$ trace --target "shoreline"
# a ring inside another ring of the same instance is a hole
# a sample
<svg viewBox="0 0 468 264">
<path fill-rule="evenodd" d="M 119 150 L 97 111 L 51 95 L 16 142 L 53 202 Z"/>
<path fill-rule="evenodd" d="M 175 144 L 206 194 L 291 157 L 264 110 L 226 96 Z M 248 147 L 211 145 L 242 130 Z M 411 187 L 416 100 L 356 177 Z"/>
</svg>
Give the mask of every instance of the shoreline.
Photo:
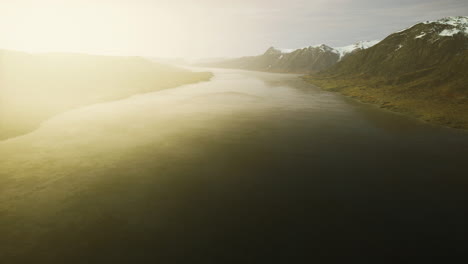
<svg viewBox="0 0 468 264">
<path fill-rule="evenodd" d="M 145 91 L 141 92 L 137 92 L 116 98 L 112 98 L 100 100 L 90 103 L 86 103 L 82 104 L 51 113 L 44 118 L 38 120 L 34 120 L 28 123 L 23 124 L 18 128 L 11 128 L 8 130 L 0 130 L 0 143 L 7 141 L 14 138 L 26 135 L 34 131 L 40 127 L 43 122 L 48 120 L 59 114 L 76 109 L 77 109 L 95 104 L 105 103 L 110 102 L 122 100 L 129 98 L 136 95 L 141 95 L 143 94 L 181 87 L 182 86 L 195 84 L 203 82 L 209 82 L 215 75 L 211 72 L 194 72 L 192 71 L 188 73 L 195 75 L 192 77 L 197 78 L 197 79 L 193 81 L 179 83 L 173 86 L 162 87 L 158 87 L 153 90 Z M 199 74 L 200 76 L 194 76 Z"/>
<path fill-rule="evenodd" d="M 413 104 L 407 102 L 415 99 L 402 97 L 400 101 L 395 99 L 398 95 L 384 92 L 378 90 L 382 87 L 374 87 L 370 88 L 364 85 L 357 83 L 353 85 L 348 83 L 339 85 L 335 84 L 344 80 L 335 79 L 331 81 L 309 76 L 303 76 L 300 78 L 307 83 L 313 85 L 322 90 L 341 94 L 347 98 L 354 100 L 360 103 L 371 105 L 383 110 L 417 120 L 424 123 L 441 127 L 453 129 L 464 132 L 468 132 L 468 123 L 466 118 L 461 118 L 456 114 L 452 116 L 443 114 L 443 112 L 450 112 L 450 107 L 435 103 L 428 100 L 416 99 L 417 104 Z M 444 110 L 440 112 L 432 110 L 426 112 L 424 108 L 419 108 L 418 105 L 424 105 L 425 108 L 429 108 L 433 103 Z M 468 108 L 468 106 L 455 106 L 457 112 L 461 112 Z M 380 96 L 386 93 L 386 96 Z"/>
</svg>

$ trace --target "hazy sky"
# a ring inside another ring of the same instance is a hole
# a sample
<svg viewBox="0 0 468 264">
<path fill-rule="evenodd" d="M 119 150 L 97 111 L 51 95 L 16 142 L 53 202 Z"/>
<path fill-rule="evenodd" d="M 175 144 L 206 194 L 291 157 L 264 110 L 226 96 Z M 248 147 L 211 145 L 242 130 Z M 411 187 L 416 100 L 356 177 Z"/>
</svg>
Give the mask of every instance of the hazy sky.
<svg viewBox="0 0 468 264">
<path fill-rule="evenodd" d="M 139 55 L 166 57 L 219 57 L 261 54 L 270 46 L 285 48 L 294 48 L 323 43 L 333 46 L 343 46 L 362 40 L 380 39 L 393 32 L 425 20 L 437 19 L 445 16 L 468 15 L 468 0 L 259 0 L 0 0 L 0 48 L 34 51 L 70 51 L 102 54 Z"/>
</svg>

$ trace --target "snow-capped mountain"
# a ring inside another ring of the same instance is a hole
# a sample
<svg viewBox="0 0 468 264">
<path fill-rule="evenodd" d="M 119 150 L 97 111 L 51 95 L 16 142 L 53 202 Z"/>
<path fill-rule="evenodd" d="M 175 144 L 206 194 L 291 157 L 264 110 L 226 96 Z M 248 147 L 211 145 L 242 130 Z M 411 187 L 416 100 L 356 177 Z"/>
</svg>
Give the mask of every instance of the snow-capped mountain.
<svg viewBox="0 0 468 264">
<path fill-rule="evenodd" d="M 450 26 L 450 27 L 439 32 L 439 36 L 448 37 L 450 37 L 456 34 L 463 33 L 461 34 L 467 35 L 468 33 L 468 17 L 464 16 L 460 16 L 456 17 L 449 17 L 445 18 L 435 21 L 428 21 L 424 22 L 424 24 L 431 25 L 445 25 Z M 427 34 L 424 32 L 422 32 L 423 35 Z"/>
<path fill-rule="evenodd" d="M 333 68 L 333 71 L 342 73 L 346 71 L 395 76 L 406 73 L 450 60 L 454 56 L 464 53 L 468 47 L 468 17 L 449 17 L 434 21 L 426 21 L 390 35 L 382 41 L 363 41 L 347 46 L 334 48 L 324 44 L 295 49 L 284 49 L 271 47 L 263 55 L 226 60 L 209 66 L 276 72 L 305 73 L 314 73 Z"/>
<path fill-rule="evenodd" d="M 358 53 L 356 53 L 334 66 L 329 70 L 338 73 L 356 73 L 385 76 L 397 76 L 400 74 L 407 74 L 411 72 L 426 69 L 433 69 L 440 66 L 445 66 L 467 55 L 468 45 L 468 17 L 449 17 L 434 21 L 429 21 L 417 24 L 409 28 L 390 35 L 373 47 Z"/>
<path fill-rule="evenodd" d="M 357 43 L 350 45 L 342 47 L 330 47 L 324 44 L 317 45 L 313 46 L 310 46 L 298 49 L 275 49 L 281 52 L 283 54 L 287 54 L 300 50 L 312 48 L 317 48 L 321 50 L 323 52 L 333 52 L 339 55 L 340 60 L 341 59 L 347 55 L 359 50 L 363 50 L 371 47 L 381 41 L 378 40 L 375 40 L 371 41 L 361 41 Z"/>
<path fill-rule="evenodd" d="M 230 68 L 238 68 L 252 70 L 280 72 L 308 73 L 317 72 L 329 68 L 338 62 L 346 56 L 360 50 L 363 50 L 373 46 L 380 41 L 363 41 L 355 44 L 343 47 L 333 48 L 324 44 L 317 45 L 296 49 L 285 49 L 270 47 L 264 54 L 257 56 L 228 60 L 209 66 L 214 66 Z"/>
<path fill-rule="evenodd" d="M 360 50 L 364 50 L 369 48 L 375 45 L 381 41 L 379 40 L 375 40 L 373 41 L 361 41 L 352 45 L 341 47 L 334 48 L 335 52 L 337 52 L 340 56 L 340 60 L 346 56 L 347 55 Z"/>
<path fill-rule="evenodd" d="M 417 24 L 404 30 L 392 34 L 371 48 L 350 54 L 344 59 L 330 68 L 315 76 L 316 80 L 322 79 L 324 83 L 315 83 L 358 98 L 368 102 L 379 102 L 403 112 L 408 112 L 415 116 L 420 117 L 428 121 L 454 127 L 468 128 L 468 55 L 468 35 L 467 28 L 468 17 L 448 17 L 435 21 L 429 21 Z M 326 82 L 332 79 L 332 83 Z"/>
</svg>

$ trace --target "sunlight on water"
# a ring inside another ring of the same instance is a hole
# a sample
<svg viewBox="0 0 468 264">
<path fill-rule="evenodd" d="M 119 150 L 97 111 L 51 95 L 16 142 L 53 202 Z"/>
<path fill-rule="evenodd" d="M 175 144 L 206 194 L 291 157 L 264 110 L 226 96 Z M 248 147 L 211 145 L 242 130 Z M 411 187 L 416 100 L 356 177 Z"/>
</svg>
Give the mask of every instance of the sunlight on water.
<svg viewBox="0 0 468 264">
<path fill-rule="evenodd" d="M 60 114 L 46 121 L 36 131 L 0 142 L 0 242 L 8 256 L 16 255 L 28 260 L 28 256 L 42 255 L 44 260 L 65 259 L 79 252 L 82 257 L 93 255 L 96 247 L 116 252 L 125 248 L 128 257 L 137 256 L 139 251 L 158 244 L 162 253 L 181 235 L 189 245 L 196 245 L 199 236 L 209 234 L 235 237 L 238 231 L 228 229 L 233 226 L 257 233 L 258 222 L 311 212 L 297 219 L 317 220 L 314 210 L 331 207 L 328 197 L 374 208 L 368 201 L 389 200 L 385 195 L 394 191 L 395 186 L 387 182 L 403 182 L 402 186 L 412 185 L 415 179 L 406 177 L 416 171 L 434 175 L 459 168 L 468 145 L 467 136 L 445 129 L 432 127 L 397 115 L 380 111 L 306 85 L 295 75 L 287 75 L 224 70 L 215 70 L 216 76 L 212 81 L 134 96 L 124 100 L 92 105 Z M 431 185 L 426 184 L 421 196 L 430 195 Z M 244 217 L 233 225 L 230 215 Z M 413 210 L 401 208 L 402 213 L 411 214 Z M 222 228 L 225 232 L 220 233 L 212 228 Z M 216 240 L 204 240 L 212 244 L 216 246 Z M 274 234 L 272 230 L 265 229 L 266 234 Z M 318 205 L 315 209 L 302 208 Z M 326 206 L 316 204 L 323 200 Z M 299 228 L 314 227 L 308 224 Z M 254 213 L 258 218 L 249 218 Z"/>
</svg>

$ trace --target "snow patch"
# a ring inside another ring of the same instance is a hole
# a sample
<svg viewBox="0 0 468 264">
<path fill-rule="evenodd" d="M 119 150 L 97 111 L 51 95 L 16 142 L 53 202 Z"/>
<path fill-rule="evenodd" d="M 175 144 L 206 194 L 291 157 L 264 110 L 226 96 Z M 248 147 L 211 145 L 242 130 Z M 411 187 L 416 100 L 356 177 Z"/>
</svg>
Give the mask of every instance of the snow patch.
<svg viewBox="0 0 468 264">
<path fill-rule="evenodd" d="M 439 20 L 433 21 L 428 21 L 424 22 L 424 24 L 428 24 L 435 23 L 439 24 L 450 25 L 456 27 L 462 26 L 463 27 L 467 27 L 468 25 L 468 16 L 452 16 L 454 17 L 449 17 L 443 18 Z"/>
<path fill-rule="evenodd" d="M 294 52 L 298 50 L 311 49 L 319 49 L 319 51 L 324 52 L 332 52 L 339 55 L 339 60 L 341 60 L 344 56 L 353 52 L 357 50 L 362 50 L 367 49 L 375 45 L 381 41 L 379 40 L 375 40 L 371 41 L 363 41 L 350 45 L 342 47 L 333 48 L 328 46 L 324 44 L 313 45 L 301 48 L 295 49 L 274 49 L 281 53 L 281 54 L 278 59 L 282 59 L 284 58 L 284 54 L 288 54 Z"/>
<path fill-rule="evenodd" d="M 345 56 L 357 50 L 362 50 L 367 49 L 375 45 L 381 41 L 379 40 L 376 40 L 372 41 L 363 41 L 350 45 L 347 46 L 334 48 L 334 52 L 340 56 L 339 59 L 340 60 Z"/>
<path fill-rule="evenodd" d="M 451 29 L 447 29 L 443 30 L 440 34 L 439 32 L 439 36 L 448 36 L 450 37 L 454 35 L 459 33 L 461 31 L 458 29 L 455 28 Z"/>
<path fill-rule="evenodd" d="M 424 32 L 421 33 L 421 34 L 415 37 L 415 39 L 419 39 L 424 37 L 425 35 L 426 37 L 426 33 Z"/>
<path fill-rule="evenodd" d="M 288 54 L 294 52 L 298 50 L 309 49 L 318 48 L 322 51 L 328 51 L 333 49 L 324 44 L 319 44 L 317 45 L 313 45 L 299 48 L 295 49 L 276 49 L 279 51 L 283 54 Z"/>
<path fill-rule="evenodd" d="M 295 51 L 295 49 L 279 49 L 279 51 L 283 54 L 287 54 L 291 53 Z"/>
<path fill-rule="evenodd" d="M 334 50 L 334 49 L 324 44 L 320 44 L 322 45 L 310 46 L 309 49 L 313 48 L 320 49 L 320 51 L 325 52 L 329 51 L 333 52 Z"/>
<path fill-rule="evenodd" d="M 439 33 L 439 36 L 450 37 L 461 32 L 465 34 L 468 34 L 468 17 L 466 16 L 460 16 L 456 17 L 447 17 L 439 20 L 433 21 L 427 21 L 423 23 L 428 24 L 433 24 L 431 23 L 446 25 L 452 26 L 452 28 L 443 30 L 443 31 Z"/>
</svg>

